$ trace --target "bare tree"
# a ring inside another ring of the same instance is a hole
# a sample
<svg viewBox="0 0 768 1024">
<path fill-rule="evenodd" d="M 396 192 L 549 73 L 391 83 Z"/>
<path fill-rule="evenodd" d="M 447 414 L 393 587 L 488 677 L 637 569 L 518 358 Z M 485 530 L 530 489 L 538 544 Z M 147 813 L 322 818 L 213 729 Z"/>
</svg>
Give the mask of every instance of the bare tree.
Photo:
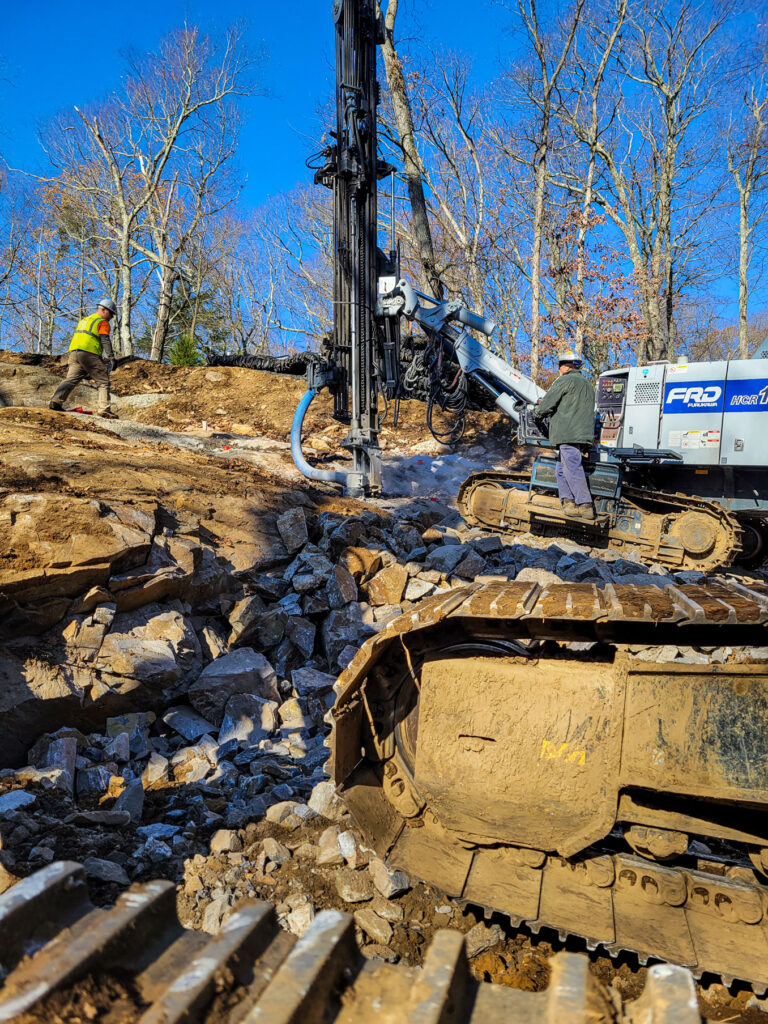
<svg viewBox="0 0 768 1024">
<path fill-rule="evenodd" d="M 243 355 L 253 352 L 269 354 L 273 337 L 281 328 L 280 303 L 282 263 L 270 233 L 271 205 L 253 215 L 244 215 L 230 209 L 217 219 L 211 233 L 214 237 L 212 244 L 219 254 L 213 271 L 212 280 L 227 336 Z"/>
<path fill-rule="evenodd" d="M 681 0 L 660 8 L 650 0 L 638 0 L 625 20 L 616 57 L 612 97 L 603 110 L 597 132 L 571 112 L 567 122 L 580 142 L 593 150 L 607 173 L 604 187 L 593 187 L 593 199 L 622 233 L 633 268 L 648 334 L 640 356 L 645 359 L 672 357 L 675 343 L 674 301 L 684 282 L 703 268 L 692 259 L 694 249 L 703 244 L 699 228 L 720 187 L 718 181 L 705 172 L 717 149 L 702 133 L 694 136 L 693 125 L 711 111 L 720 82 L 723 51 L 714 45 L 714 38 L 726 19 L 727 9 Z M 560 184 L 583 197 L 585 189 L 581 176 L 565 173 Z"/>
<path fill-rule="evenodd" d="M 234 154 L 237 146 L 237 113 L 232 105 L 222 101 L 202 128 L 193 133 L 191 146 L 185 149 L 170 180 L 161 187 L 153 190 L 152 200 L 148 203 L 146 221 L 151 246 L 142 244 L 141 238 L 134 241 L 134 248 L 154 264 L 158 283 L 158 304 L 150 358 L 158 362 L 163 358 L 174 288 L 180 276 L 184 255 L 193 240 L 205 233 L 205 223 L 218 214 L 234 200 L 236 193 L 227 177 L 221 173 Z M 150 120 L 155 116 L 151 110 L 147 115 Z M 144 174 L 143 161 L 139 162 Z"/>
<path fill-rule="evenodd" d="M 576 235 L 576 271 L 575 292 L 576 318 L 574 346 L 578 353 L 583 352 L 587 314 L 587 305 L 585 299 L 585 254 L 586 238 L 592 213 L 594 187 L 599 169 L 597 165 L 598 142 L 606 127 L 601 117 L 600 100 L 603 81 L 626 18 L 628 0 L 616 0 L 614 11 L 600 12 L 599 22 L 589 20 L 585 34 L 591 60 L 586 60 L 580 55 L 578 45 L 574 45 L 572 58 L 571 91 L 573 102 L 571 110 L 561 107 L 558 112 L 567 122 L 578 125 L 578 137 L 586 145 L 587 155 Z M 608 125 L 612 121 L 614 110 L 607 119 Z"/>
<path fill-rule="evenodd" d="M 384 29 L 384 39 L 381 46 L 387 80 L 410 200 L 414 232 L 419 259 L 431 291 L 438 299 L 443 297 L 443 289 L 437 267 L 423 183 L 424 167 L 419 153 L 409 97 L 401 60 L 394 43 L 394 30 L 399 0 L 388 0 L 386 12 L 383 17 Z M 381 4 L 377 1 L 377 12 L 381 17 Z"/>
<path fill-rule="evenodd" d="M 552 124 L 555 113 L 555 97 L 559 79 L 565 67 L 580 21 L 585 0 L 576 0 L 564 26 L 554 53 L 551 40 L 546 38 L 540 26 L 536 0 L 517 0 L 517 10 L 534 52 L 538 69 L 538 80 L 535 84 L 532 75 L 528 83 L 530 97 L 537 111 L 537 135 L 533 160 L 534 186 L 533 215 L 533 239 L 530 274 L 531 286 L 530 373 L 535 379 L 538 374 L 539 358 L 541 305 L 541 261 L 545 207 L 545 195 L 548 184 L 548 160 L 551 144 Z"/>
<path fill-rule="evenodd" d="M 738 333 L 740 358 L 745 359 L 749 357 L 748 302 L 751 288 L 748 277 L 754 229 L 768 213 L 766 204 L 754 211 L 755 200 L 768 174 L 768 83 L 763 73 L 743 96 L 743 118 L 736 124 L 731 122 L 726 140 L 728 168 L 738 193 L 739 221 L 738 271 L 739 321 Z"/>
<path fill-rule="evenodd" d="M 148 258 L 139 237 L 151 207 L 157 216 L 164 199 L 173 192 L 174 164 L 189 128 L 204 129 L 208 111 L 252 88 L 247 78 L 253 63 L 241 45 L 239 31 L 229 30 L 220 49 L 193 27 L 186 26 L 162 41 L 159 53 L 144 60 L 131 59 L 123 97 L 86 112 L 75 107 L 80 126 L 58 125 L 59 131 L 48 132 L 51 157 L 63 170 L 62 185 L 91 203 L 103 219 L 107 243 L 116 247 L 120 270 L 120 349 L 124 355 L 132 352 L 131 314 L 133 305 L 132 273 L 136 265 Z M 164 258 L 153 252 L 152 260 L 162 263 Z"/>
</svg>

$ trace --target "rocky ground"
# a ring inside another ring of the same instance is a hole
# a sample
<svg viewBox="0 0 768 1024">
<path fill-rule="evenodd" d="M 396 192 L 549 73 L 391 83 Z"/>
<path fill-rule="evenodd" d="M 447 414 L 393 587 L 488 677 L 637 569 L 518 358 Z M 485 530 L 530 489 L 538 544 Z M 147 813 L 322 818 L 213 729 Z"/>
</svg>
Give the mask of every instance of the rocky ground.
<svg viewBox="0 0 768 1024">
<path fill-rule="evenodd" d="M 532 990 L 547 986 L 549 945 L 494 921 L 483 922 L 404 873 L 391 871 L 366 847 L 326 777 L 328 718 L 336 676 L 368 636 L 427 596 L 482 579 L 664 584 L 698 579 L 699 574 L 668 574 L 662 567 L 526 535 L 504 541 L 466 528 L 447 498 L 473 458 L 479 466 L 499 460 L 504 425 L 483 413 L 472 419 L 468 455 L 447 455 L 425 439 L 414 408 L 405 411 L 403 433 L 384 436 L 401 497 L 362 504 L 312 490 L 290 465 L 285 433 L 304 384 L 242 369 L 177 369 L 130 362 L 115 373 L 119 423 L 41 409 L 62 371 L 61 361 L 0 360 L 0 625 L 0 891 L 54 858 L 84 862 L 97 902 L 110 903 L 128 882 L 163 876 L 177 882 L 183 922 L 214 933 L 237 900 L 255 895 L 275 901 L 283 926 L 301 935 L 318 909 L 333 907 L 354 912 L 364 955 L 418 964 L 434 929 L 449 926 L 466 931 L 475 974 Z M 707 663 L 732 657 L 730 649 L 661 648 L 648 644 L 633 650 L 637 658 Z M 642 971 L 597 960 L 593 968 L 628 996 L 642 987 Z M 331 450 L 340 431 L 323 405 L 315 412 L 315 456 Z M 709 1009 L 734 1010 L 713 986 Z"/>
</svg>

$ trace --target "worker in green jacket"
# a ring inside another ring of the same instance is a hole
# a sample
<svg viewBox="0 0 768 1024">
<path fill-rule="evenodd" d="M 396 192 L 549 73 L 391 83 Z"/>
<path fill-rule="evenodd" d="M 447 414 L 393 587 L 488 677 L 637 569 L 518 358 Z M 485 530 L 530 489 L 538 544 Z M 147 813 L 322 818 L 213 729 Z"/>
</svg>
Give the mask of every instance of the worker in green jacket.
<svg viewBox="0 0 768 1024">
<path fill-rule="evenodd" d="M 583 465 L 583 456 L 594 441 L 595 417 L 595 394 L 593 386 L 581 373 L 582 359 L 575 351 L 567 350 L 558 355 L 558 376 L 542 399 L 533 409 L 534 419 L 539 420 L 546 416 L 551 416 L 548 433 L 549 441 L 558 448 L 558 459 L 556 466 L 558 493 L 563 508 L 568 514 L 587 519 L 595 519 L 595 513 Z"/>
<path fill-rule="evenodd" d="M 96 312 L 83 318 L 78 323 L 69 346 L 68 376 L 57 388 L 49 403 L 49 409 L 62 412 L 64 402 L 75 387 L 83 380 L 90 379 L 98 388 L 98 416 L 114 420 L 118 418 L 111 408 L 109 373 L 114 363 L 114 357 L 110 337 L 109 323 L 118 310 L 112 298 L 105 298 L 99 304 Z"/>
</svg>

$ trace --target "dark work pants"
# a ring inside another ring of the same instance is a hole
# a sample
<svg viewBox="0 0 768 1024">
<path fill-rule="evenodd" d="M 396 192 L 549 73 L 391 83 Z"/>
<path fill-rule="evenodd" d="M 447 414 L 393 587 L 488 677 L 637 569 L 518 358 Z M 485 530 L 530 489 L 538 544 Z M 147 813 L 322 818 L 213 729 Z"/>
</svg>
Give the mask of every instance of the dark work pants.
<svg viewBox="0 0 768 1024">
<path fill-rule="evenodd" d="M 72 390 L 83 380 L 89 379 L 98 387 L 98 414 L 111 411 L 110 404 L 110 384 L 108 368 L 101 356 L 82 350 L 74 350 L 69 353 L 67 378 L 58 387 L 52 397 L 53 401 L 62 404 L 68 397 Z"/>
<path fill-rule="evenodd" d="M 566 499 L 574 501 L 578 505 L 591 504 L 592 499 L 588 486 L 583 466 L 582 453 L 580 449 L 574 445 L 562 444 L 559 447 L 559 456 L 556 466 L 556 474 L 558 489 L 558 494 L 561 500 Z"/>
</svg>

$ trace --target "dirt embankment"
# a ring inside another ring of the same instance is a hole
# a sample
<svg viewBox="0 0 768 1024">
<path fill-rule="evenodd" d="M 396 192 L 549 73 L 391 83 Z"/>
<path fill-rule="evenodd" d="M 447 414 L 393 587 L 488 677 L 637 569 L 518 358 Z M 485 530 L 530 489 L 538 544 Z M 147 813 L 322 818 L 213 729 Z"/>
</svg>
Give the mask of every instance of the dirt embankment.
<svg viewBox="0 0 768 1024">
<path fill-rule="evenodd" d="M 132 420 L 177 431 L 200 430 L 204 420 L 209 430 L 288 440 L 294 412 L 306 388 L 305 379 L 234 367 L 175 367 L 134 358 L 119 365 L 111 375 L 112 392 L 116 397 L 158 395 L 156 404 L 132 408 L 130 414 Z M 414 400 L 399 402 L 397 425 L 394 425 L 395 405 L 391 402 L 386 412 L 382 434 L 382 444 L 405 448 L 431 441 L 425 422 L 425 403 Z M 328 442 L 335 445 L 345 437 L 348 428 L 332 418 L 333 403 L 329 391 L 323 391 L 315 399 L 305 419 L 305 436 L 320 431 Z M 505 418 L 494 413 L 468 412 L 464 445 L 470 445 L 488 436 L 501 440 L 509 437 L 510 427 Z M 60 378 L 66 374 L 66 357 L 41 357 L 0 351 L 0 364 L 29 367 Z M 70 405 L 78 405 L 78 392 L 74 392 Z M 435 426 L 442 426 L 438 411 L 435 415 Z"/>
</svg>

